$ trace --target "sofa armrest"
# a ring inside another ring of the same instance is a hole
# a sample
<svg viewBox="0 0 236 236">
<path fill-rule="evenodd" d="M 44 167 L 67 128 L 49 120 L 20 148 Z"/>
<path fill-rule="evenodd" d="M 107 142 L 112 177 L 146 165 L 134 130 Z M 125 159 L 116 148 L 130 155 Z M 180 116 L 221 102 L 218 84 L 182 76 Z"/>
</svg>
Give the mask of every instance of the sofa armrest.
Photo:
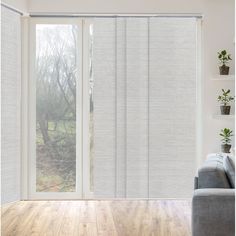
<svg viewBox="0 0 236 236">
<path fill-rule="evenodd" d="M 198 169 L 198 187 L 199 189 L 212 188 L 231 188 L 231 187 L 227 178 L 223 165 L 223 163 L 218 161 L 206 161 L 201 168 Z"/>
<path fill-rule="evenodd" d="M 221 236 L 225 235 L 230 236 L 235 236 L 235 194 L 234 189 L 199 189 L 194 191 L 194 195 L 192 201 L 192 236 Z"/>
</svg>

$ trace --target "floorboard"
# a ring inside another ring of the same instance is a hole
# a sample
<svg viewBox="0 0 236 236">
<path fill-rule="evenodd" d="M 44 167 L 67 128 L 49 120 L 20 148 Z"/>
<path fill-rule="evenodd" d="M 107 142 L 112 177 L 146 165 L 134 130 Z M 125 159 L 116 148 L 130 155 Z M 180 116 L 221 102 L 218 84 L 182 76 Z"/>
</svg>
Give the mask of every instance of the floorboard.
<svg viewBox="0 0 236 236">
<path fill-rule="evenodd" d="M 191 236 L 190 219 L 190 201 L 180 200 L 123 200 L 103 201 L 95 200 L 93 201 L 22 201 L 6 205 L 2 207 L 1 221 L 2 220 L 1 226 L 2 236 L 93 236 Z"/>
</svg>

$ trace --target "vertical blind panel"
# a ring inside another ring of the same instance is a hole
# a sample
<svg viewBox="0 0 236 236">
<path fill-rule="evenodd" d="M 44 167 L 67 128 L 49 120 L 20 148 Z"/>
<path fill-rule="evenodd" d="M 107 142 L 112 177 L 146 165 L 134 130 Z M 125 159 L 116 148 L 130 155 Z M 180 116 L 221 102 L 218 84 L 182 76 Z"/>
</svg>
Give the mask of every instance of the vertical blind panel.
<svg viewBox="0 0 236 236">
<path fill-rule="evenodd" d="M 148 152 L 147 146 L 148 136 L 147 130 L 148 118 L 147 110 L 148 86 L 148 22 L 146 18 L 128 18 L 126 25 L 126 96 L 126 142 L 127 148 L 126 153 L 127 177 L 126 181 L 127 187 L 127 197 L 146 197 L 148 194 Z"/>
<path fill-rule="evenodd" d="M 98 18 L 94 20 L 93 49 L 94 102 L 94 197 L 190 197 L 195 166 L 196 152 L 196 130 L 195 126 L 196 104 L 196 19 L 188 18 Z"/>
<path fill-rule="evenodd" d="M 1 87 L 2 95 L 1 96 L 2 102 L 1 106 L 2 112 L 2 122 L 1 133 L 2 137 L 1 142 L 2 147 L 1 170 L 1 189 L 2 193 L 1 197 L 2 203 L 20 200 L 20 91 L 21 57 L 20 53 L 21 43 L 21 34 L 20 15 L 2 6 L 1 11 Z"/>
<path fill-rule="evenodd" d="M 94 163 L 94 193 L 96 197 L 114 197 L 116 186 L 115 173 L 116 163 L 115 159 L 116 153 L 116 140 L 115 133 L 116 129 L 115 125 L 116 115 L 115 117 L 116 99 L 116 91 L 115 87 L 116 83 L 115 78 L 115 55 L 115 49 L 116 45 L 115 34 L 115 19 L 101 19 L 96 20 L 94 28 L 94 56 L 93 60 L 94 86 L 94 122 L 94 147 L 94 154 L 95 158 Z"/>
<path fill-rule="evenodd" d="M 116 21 L 116 75 L 115 73 L 116 81 L 116 174 L 116 181 L 117 187 L 114 196 L 122 198 L 126 196 L 126 137 L 126 79 L 126 61 L 127 61 L 125 48 L 126 44 L 126 20 L 123 18 L 117 18 Z"/>
<path fill-rule="evenodd" d="M 196 110 L 196 19 L 172 18 L 150 18 L 150 94 L 149 113 L 150 137 L 150 170 L 149 174 L 150 184 L 150 197 L 189 197 L 191 196 L 195 165 L 196 155 L 196 130 L 195 126 Z"/>
</svg>

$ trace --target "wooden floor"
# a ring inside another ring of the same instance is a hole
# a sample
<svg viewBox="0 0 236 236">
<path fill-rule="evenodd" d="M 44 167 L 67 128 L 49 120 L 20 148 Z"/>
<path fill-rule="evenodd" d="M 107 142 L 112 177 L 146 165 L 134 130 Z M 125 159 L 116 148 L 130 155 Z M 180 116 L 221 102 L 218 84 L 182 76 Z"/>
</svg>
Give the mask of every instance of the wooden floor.
<svg viewBox="0 0 236 236">
<path fill-rule="evenodd" d="M 40 235 L 55 236 L 59 235 L 68 236 L 88 236 L 92 235 L 107 236 L 147 236 L 151 235 L 160 236 L 190 236 L 190 202 L 181 200 L 117 200 L 113 201 L 23 201 L 6 205 L 2 207 L 2 223 L 1 227 L 2 231 L 2 236 L 27 236 Z"/>
</svg>

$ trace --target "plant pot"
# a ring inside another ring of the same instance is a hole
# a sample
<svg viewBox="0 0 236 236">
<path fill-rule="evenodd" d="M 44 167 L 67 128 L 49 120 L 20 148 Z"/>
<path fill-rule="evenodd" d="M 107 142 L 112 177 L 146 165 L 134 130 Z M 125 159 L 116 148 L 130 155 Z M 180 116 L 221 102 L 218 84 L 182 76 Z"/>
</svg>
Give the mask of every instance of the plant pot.
<svg viewBox="0 0 236 236">
<path fill-rule="evenodd" d="M 221 114 L 222 115 L 229 115 L 230 114 L 230 110 L 231 106 L 227 106 L 224 105 L 220 106 Z"/>
<path fill-rule="evenodd" d="M 231 145 L 227 144 L 222 144 L 221 147 L 221 151 L 224 153 L 230 153 Z"/>
<path fill-rule="evenodd" d="M 220 75 L 228 75 L 229 73 L 229 68 L 231 68 L 225 65 L 223 65 L 219 67 L 220 73 Z"/>
</svg>

